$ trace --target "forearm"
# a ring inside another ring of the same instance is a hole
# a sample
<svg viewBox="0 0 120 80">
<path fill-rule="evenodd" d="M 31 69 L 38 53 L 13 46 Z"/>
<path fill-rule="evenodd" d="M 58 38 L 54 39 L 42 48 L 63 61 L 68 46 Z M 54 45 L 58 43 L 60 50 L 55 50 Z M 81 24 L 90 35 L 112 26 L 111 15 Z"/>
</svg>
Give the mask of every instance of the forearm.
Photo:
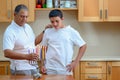
<svg viewBox="0 0 120 80">
<path fill-rule="evenodd" d="M 76 63 L 78 63 L 80 59 L 81 59 L 85 52 L 87 46 L 85 45 L 87 44 L 83 45 L 83 46 L 79 48 L 78 54 L 75 60 Z"/>
<path fill-rule="evenodd" d="M 36 37 L 35 41 L 35 45 L 39 44 L 42 40 L 44 32 L 43 34 L 43 32 L 41 33 Z"/>
<path fill-rule="evenodd" d="M 28 59 L 27 56 L 27 54 L 18 53 L 8 49 L 6 50 L 4 50 L 4 56 L 8 58 L 15 59 L 23 60 L 24 59 Z"/>
</svg>

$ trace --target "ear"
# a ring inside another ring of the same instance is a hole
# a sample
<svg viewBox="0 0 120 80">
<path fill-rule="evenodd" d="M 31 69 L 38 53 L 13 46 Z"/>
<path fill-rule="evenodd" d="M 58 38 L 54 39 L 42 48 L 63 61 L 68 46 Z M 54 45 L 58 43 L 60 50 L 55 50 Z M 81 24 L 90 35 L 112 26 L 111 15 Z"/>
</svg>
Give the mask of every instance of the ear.
<svg viewBox="0 0 120 80">
<path fill-rule="evenodd" d="M 18 14 L 14 13 L 14 17 L 15 16 Z"/>
<path fill-rule="evenodd" d="M 64 20 L 64 17 L 62 17 L 61 20 Z"/>
<path fill-rule="evenodd" d="M 14 12 L 14 17 L 16 15 Z"/>
</svg>

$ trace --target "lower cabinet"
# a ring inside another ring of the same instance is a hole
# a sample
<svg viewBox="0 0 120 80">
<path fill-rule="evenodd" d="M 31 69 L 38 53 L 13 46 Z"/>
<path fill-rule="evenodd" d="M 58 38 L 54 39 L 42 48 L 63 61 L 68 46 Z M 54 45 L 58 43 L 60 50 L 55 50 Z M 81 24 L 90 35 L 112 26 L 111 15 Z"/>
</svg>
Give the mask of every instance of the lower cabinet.
<svg viewBox="0 0 120 80">
<path fill-rule="evenodd" d="M 73 75 L 75 79 L 76 80 L 120 80 L 120 61 L 80 61 L 79 66 L 80 67 L 77 66 L 74 70 L 74 74 Z"/>
<path fill-rule="evenodd" d="M 73 75 L 75 79 L 76 80 L 120 80 L 120 61 L 80 61 L 79 63 L 73 71 Z M 8 61 L 0 61 L 0 75 L 10 75 L 10 62 Z"/>
<path fill-rule="evenodd" d="M 73 71 L 73 76 L 75 80 L 80 80 L 80 62 Z"/>
<path fill-rule="evenodd" d="M 10 62 L 8 61 L 0 61 L 0 75 L 10 75 Z"/>
<path fill-rule="evenodd" d="M 80 68 L 81 75 L 80 73 L 81 77 L 80 80 L 106 80 L 106 62 L 96 61 L 84 61 L 82 62 L 81 63 L 81 70 Z"/>
<path fill-rule="evenodd" d="M 112 62 L 107 62 L 107 80 L 120 80 L 120 62 L 116 62 L 110 61 Z"/>
</svg>

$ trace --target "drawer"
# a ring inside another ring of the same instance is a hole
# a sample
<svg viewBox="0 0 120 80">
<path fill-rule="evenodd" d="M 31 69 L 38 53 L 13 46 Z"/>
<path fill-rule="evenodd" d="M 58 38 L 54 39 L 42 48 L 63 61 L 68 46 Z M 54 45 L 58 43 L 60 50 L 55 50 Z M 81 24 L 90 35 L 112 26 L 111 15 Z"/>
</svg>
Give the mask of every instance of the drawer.
<svg viewBox="0 0 120 80">
<path fill-rule="evenodd" d="M 9 75 L 10 73 L 10 62 L 8 61 L 0 61 L 0 75 Z"/>
<path fill-rule="evenodd" d="M 99 62 L 95 61 L 97 62 L 93 61 L 87 61 L 85 62 L 81 62 L 81 73 L 106 73 L 106 62 Z"/>
<path fill-rule="evenodd" d="M 81 74 L 81 80 L 106 80 L 106 74 Z"/>
</svg>

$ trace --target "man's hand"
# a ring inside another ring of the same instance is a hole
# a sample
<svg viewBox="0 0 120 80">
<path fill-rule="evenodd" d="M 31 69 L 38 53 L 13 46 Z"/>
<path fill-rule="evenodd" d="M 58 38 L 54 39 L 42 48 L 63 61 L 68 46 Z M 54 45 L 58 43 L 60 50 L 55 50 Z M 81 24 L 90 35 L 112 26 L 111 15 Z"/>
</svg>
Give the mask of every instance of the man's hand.
<svg viewBox="0 0 120 80">
<path fill-rule="evenodd" d="M 26 54 L 27 58 L 27 60 L 31 60 L 35 61 L 39 60 L 39 55 L 35 53 L 29 53 L 31 54 Z"/>
<path fill-rule="evenodd" d="M 41 72 L 45 74 L 46 73 L 46 69 L 45 66 L 42 66 L 41 68 Z"/>
<path fill-rule="evenodd" d="M 54 27 L 51 25 L 53 24 L 49 24 L 47 25 L 46 25 L 45 29 Z"/>
<path fill-rule="evenodd" d="M 76 66 L 77 63 L 74 61 L 72 63 L 66 66 L 67 67 L 67 71 L 71 72 Z"/>
</svg>

